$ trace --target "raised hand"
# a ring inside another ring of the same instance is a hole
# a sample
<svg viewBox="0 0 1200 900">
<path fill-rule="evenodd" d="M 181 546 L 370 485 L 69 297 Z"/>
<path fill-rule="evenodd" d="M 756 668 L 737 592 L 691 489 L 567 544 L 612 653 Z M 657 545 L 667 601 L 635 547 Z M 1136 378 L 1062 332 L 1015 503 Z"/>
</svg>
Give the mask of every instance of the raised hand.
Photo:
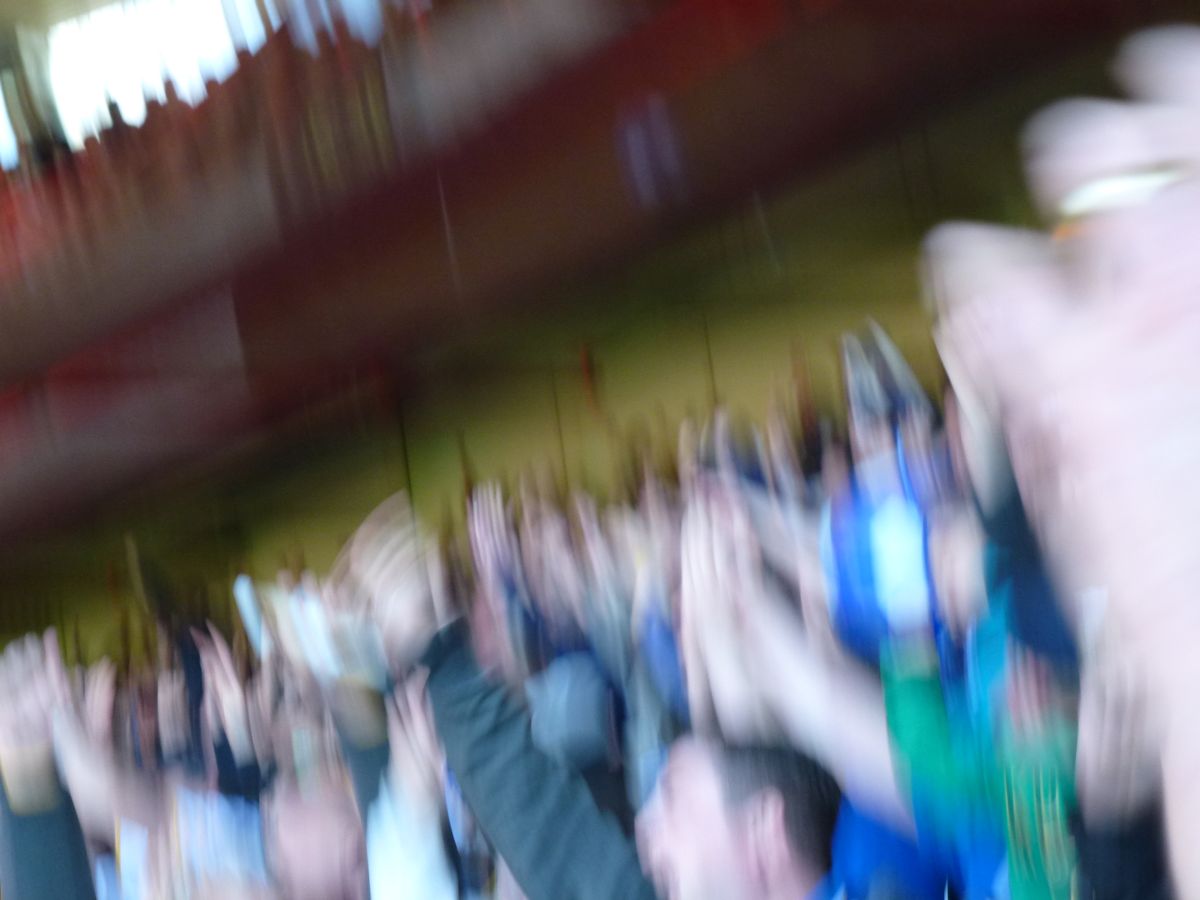
<svg viewBox="0 0 1200 900">
<path fill-rule="evenodd" d="M 187 750 L 190 734 L 190 729 L 185 679 L 181 670 L 175 669 L 165 669 L 159 671 L 157 678 L 157 717 L 160 740 L 164 757 L 169 759 L 183 755 Z"/>
<path fill-rule="evenodd" d="M 112 745 L 112 721 L 116 682 L 116 667 L 109 658 L 103 658 L 87 669 L 84 688 L 82 718 L 88 736 L 98 746 L 107 747 Z"/>
<path fill-rule="evenodd" d="M 218 631 L 210 623 L 207 633 L 193 629 L 193 636 L 199 650 L 205 685 L 205 704 L 209 711 L 210 725 L 226 735 L 235 758 L 241 765 L 255 759 L 255 750 L 250 731 L 245 692 L 236 668 L 230 648 Z"/>
<path fill-rule="evenodd" d="M 791 429 L 781 403 L 776 402 L 773 406 L 768 419 L 766 434 L 767 456 L 770 464 L 771 480 L 776 494 L 790 502 L 799 503 L 805 494 L 804 478 Z"/>
<path fill-rule="evenodd" d="M 521 546 L 524 553 L 525 569 L 532 600 L 553 630 L 561 635 L 579 629 L 584 623 L 585 584 L 570 537 L 565 517 L 547 503 L 533 496 L 528 496 L 523 504 L 521 528 Z"/>
<path fill-rule="evenodd" d="M 743 607 L 756 602 L 762 591 L 760 556 L 746 512 L 732 492 L 711 484 L 694 489 L 685 509 L 681 537 L 681 640 L 692 721 L 699 730 L 717 730 L 734 739 L 753 740 L 773 732 L 772 718 L 749 668 L 745 645 L 740 639 L 744 629 Z"/>
<path fill-rule="evenodd" d="M 614 549 L 601 524 L 596 505 L 591 497 L 583 493 L 576 493 L 572 499 L 572 513 L 581 538 L 580 569 L 582 577 L 593 586 L 619 583 L 621 575 Z"/>
<path fill-rule="evenodd" d="M 587 607 L 582 612 L 584 625 L 593 647 L 604 647 L 610 655 L 606 665 L 613 666 L 616 661 L 610 654 L 628 645 L 630 614 L 630 584 L 620 562 L 622 550 L 614 544 L 601 522 L 595 504 L 589 496 L 578 493 L 573 499 L 574 517 L 580 536 L 581 549 L 579 569 L 586 588 Z M 606 643 L 605 635 L 617 639 Z"/>
<path fill-rule="evenodd" d="M 47 700 L 51 705 L 51 710 L 72 703 L 73 695 L 69 676 L 63 658 L 56 630 L 52 628 L 43 633 L 43 646 Z"/>
<path fill-rule="evenodd" d="M 520 563 L 520 554 L 500 487 L 495 484 L 485 484 L 476 488 L 468 504 L 468 528 L 476 578 L 477 601 L 471 613 L 473 637 L 481 660 L 500 669 L 509 681 L 517 684 L 527 676 L 523 645 L 509 627 L 509 607 L 512 602 L 528 603 Z"/>
<path fill-rule="evenodd" d="M 948 226 L 930 241 L 935 283 L 944 301 L 937 336 L 960 396 L 973 394 L 1005 434 L 1020 491 L 1073 605 L 1104 596 L 1108 630 L 1153 667 L 1180 655 L 1162 653 L 1161 638 L 1200 630 L 1200 616 L 1190 598 L 1195 554 L 1176 511 L 1193 508 L 1200 495 L 1189 469 L 1200 452 L 1200 363 L 1200 309 L 1192 302 L 1200 283 L 1200 268 L 1180 241 L 1200 220 L 1200 185 L 1186 174 L 1188 160 L 1200 160 L 1200 138 L 1190 109 L 1090 101 L 1059 106 L 1036 120 L 1028 138 L 1031 178 L 1044 208 L 1064 210 L 1074 216 L 1058 243 L 1034 234 L 1012 235 L 1001 230 Z M 1077 609 L 1080 625 L 1101 611 Z"/>
<path fill-rule="evenodd" d="M 506 584 L 511 581 L 520 585 L 520 553 L 500 487 L 496 484 L 486 484 L 477 487 L 470 500 L 468 511 L 468 527 L 477 579 L 482 589 L 495 596 L 493 602 L 504 603 Z"/>
<path fill-rule="evenodd" d="M 37 812 L 53 806 L 60 798 L 51 739 L 52 720 L 58 703 L 52 692 L 47 674 L 45 650 L 49 642 L 30 635 L 26 639 L 11 643 L 3 655 L 3 686 L 9 701 L 0 712 L 0 774 L 12 808 L 19 813 Z"/>
<path fill-rule="evenodd" d="M 1164 702 L 1164 763 L 1169 841 L 1181 896 L 1200 895 L 1200 866 L 1191 862 L 1200 832 L 1200 789 L 1193 775 L 1200 762 L 1200 730 L 1194 723 L 1192 689 L 1200 675 L 1200 607 L 1193 598 L 1200 571 L 1192 518 L 1200 503 L 1200 482 L 1193 473 L 1200 449 L 1200 266 L 1189 237 L 1200 227 L 1200 130 L 1196 113 L 1200 105 L 1200 31 L 1181 29 L 1135 38 L 1122 50 L 1118 75 L 1142 102 L 1078 101 L 1058 107 L 1035 120 L 1027 139 L 1029 179 L 1042 208 L 1062 221 L 1055 238 L 973 226 L 946 226 L 928 241 L 929 281 L 940 307 L 937 339 L 967 422 L 967 461 L 978 494 L 1003 489 L 1004 474 L 991 448 L 1007 445 L 1015 480 L 1047 555 L 1086 659 L 1100 652 L 1118 654 L 1149 694 Z"/>
</svg>

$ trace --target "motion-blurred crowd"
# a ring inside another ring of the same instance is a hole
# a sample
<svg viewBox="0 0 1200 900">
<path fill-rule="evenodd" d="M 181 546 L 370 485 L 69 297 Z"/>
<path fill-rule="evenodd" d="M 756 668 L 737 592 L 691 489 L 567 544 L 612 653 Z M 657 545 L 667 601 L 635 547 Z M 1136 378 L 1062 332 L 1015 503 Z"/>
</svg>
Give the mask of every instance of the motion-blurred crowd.
<svg viewBox="0 0 1200 900">
<path fill-rule="evenodd" d="M 1200 33 L 1176 29 L 1144 33 L 1123 45 L 1116 73 L 1135 101 L 1073 101 L 1039 116 L 1026 134 L 1027 172 L 1050 232 L 949 224 L 927 239 L 923 270 L 948 387 L 933 404 L 883 331 L 873 325 L 842 339 L 846 427 L 780 414 L 763 430 L 736 427 L 725 413 L 683 428 L 671 465 L 646 461 L 633 499 L 606 504 L 529 481 L 507 495 L 495 484 L 472 489 L 461 539 L 435 539 L 402 496 L 387 500 L 355 533 L 328 577 L 282 575 L 274 585 L 234 584 L 245 658 L 214 628 L 163 618 L 156 669 L 119 679 L 110 662 L 67 668 L 53 633 L 11 644 L 0 663 L 7 700 L 0 712 L 0 877 L 5 897 L 337 897 L 721 898 L 1198 898 L 1200 729 L 1190 701 L 1200 670 L 1195 461 L 1200 460 L 1200 264 L 1192 246 L 1200 229 Z"/>
</svg>

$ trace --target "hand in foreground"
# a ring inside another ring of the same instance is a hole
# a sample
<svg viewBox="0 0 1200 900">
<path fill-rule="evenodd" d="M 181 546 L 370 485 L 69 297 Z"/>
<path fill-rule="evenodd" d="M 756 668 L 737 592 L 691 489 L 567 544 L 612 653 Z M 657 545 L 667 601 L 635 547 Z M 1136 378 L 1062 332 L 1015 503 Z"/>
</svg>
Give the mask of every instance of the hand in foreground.
<svg viewBox="0 0 1200 900">
<path fill-rule="evenodd" d="M 37 812 L 51 807 L 60 797 L 51 737 L 53 719 L 58 709 L 74 711 L 66 691 L 66 676 L 61 664 L 55 634 L 51 629 L 43 638 L 32 636 L 9 644 L 0 663 L 0 686 L 8 700 L 0 712 L 0 775 L 11 806 L 18 813 Z"/>
<path fill-rule="evenodd" d="M 1200 453 L 1200 311 L 1200 263 L 1191 238 L 1200 223 L 1200 135 L 1195 126 L 1200 100 L 1200 30 L 1177 28 L 1146 33 L 1125 44 L 1117 73 L 1139 102 L 1079 101 L 1060 106 L 1036 120 L 1027 140 L 1030 181 L 1044 209 L 1065 220 L 1053 240 L 1043 235 L 972 226 L 944 226 L 927 242 L 931 291 L 939 302 L 938 344 L 966 414 L 986 409 L 976 433 L 996 428 L 1009 448 L 1016 480 L 1087 660 L 1097 645 L 1114 648 L 1164 708 L 1163 793 L 1176 888 L 1181 896 L 1200 896 L 1200 864 L 1193 850 L 1200 838 L 1200 729 L 1194 721 L 1194 686 L 1200 670 L 1200 607 L 1193 596 L 1200 573 L 1193 518 L 1200 505 L 1200 481 L 1193 470 Z"/>
<path fill-rule="evenodd" d="M 1020 491 L 1084 644 L 1102 630 L 1155 679 L 1193 683 L 1200 661 L 1192 651 L 1200 626 L 1200 609 L 1192 597 L 1199 572 L 1190 512 L 1200 503 L 1200 483 L 1192 473 L 1200 447 L 1200 309 L 1195 302 L 1200 270 L 1187 238 L 1200 220 L 1200 182 L 1194 177 L 1200 149 L 1195 113 L 1200 104 L 1194 61 L 1200 57 L 1200 31 L 1181 29 L 1134 38 L 1121 57 L 1121 75 L 1143 102 L 1069 101 L 1037 117 L 1026 136 L 1028 168 L 1034 194 L 1051 216 L 1066 219 L 1054 236 L 980 226 L 948 225 L 933 233 L 926 246 L 930 286 L 938 304 L 937 342 L 967 418 L 980 420 L 967 433 L 1001 429 L 990 441 L 1006 443 Z M 973 480 L 987 482 L 984 454 L 967 448 Z"/>
</svg>

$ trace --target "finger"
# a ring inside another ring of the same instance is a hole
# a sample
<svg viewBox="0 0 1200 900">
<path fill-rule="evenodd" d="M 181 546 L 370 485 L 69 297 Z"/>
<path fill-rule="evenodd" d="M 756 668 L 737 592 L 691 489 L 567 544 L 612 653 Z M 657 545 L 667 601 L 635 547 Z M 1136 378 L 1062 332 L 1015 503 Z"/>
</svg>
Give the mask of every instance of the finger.
<svg viewBox="0 0 1200 900">
<path fill-rule="evenodd" d="M 1146 762 L 1145 753 L 1150 730 L 1148 718 L 1149 714 L 1147 699 L 1138 688 L 1136 677 L 1133 670 L 1123 667 L 1119 674 L 1121 695 L 1118 707 L 1120 752 L 1123 770 L 1127 773 L 1126 782 L 1131 802 L 1140 787 L 1140 776 Z"/>
<path fill-rule="evenodd" d="M 425 569 L 428 591 L 433 601 L 435 620 L 438 624 L 450 621 L 454 612 L 453 606 L 454 600 L 450 594 L 444 560 L 440 548 L 432 538 L 428 543 L 425 556 Z"/>
<path fill-rule="evenodd" d="M 712 425 L 713 442 L 715 447 L 718 471 L 723 480 L 731 484 L 738 483 L 738 470 L 734 452 L 731 418 L 727 410 L 721 407 L 714 415 Z"/>
<path fill-rule="evenodd" d="M 91 720 L 96 727 L 95 734 L 107 736 L 111 729 L 111 718 L 116 688 L 116 673 L 115 666 L 109 661 L 105 660 L 101 663 L 94 686 L 90 708 Z"/>
<path fill-rule="evenodd" d="M 52 628 L 46 631 L 44 636 L 46 667 L 53 699 L 56 704 L 65 704 L 71 701 L 71 690 L 56 631 Z"/>
<path fill-rule="evenodd" d="M 734 604 L 733 611 L 736 612 L 739 600 L 743 603 L 748 602 L 761 591 L 762 558 L 758 542 L 743 502 L 734 502 L 731 517 L 731 538 L 735 549 L 734 556 L 739 588 L 737 595 L 733 598 Z"/>
<path fill-rule="evenodd" d="M 227 642 L 213 623 L 209 622 L 206 626 L 211 637 L 212 655 L 219 677 L 228 681 L 235 682 L 239 680 L 237 674 L 237 667 L 234 661 L 232 652 Z"/>
<path fill-rule="evenodd" d="M 690 503 L 684 515 L 681 546 L 680 638 L 686 689 L 693 725 L 699 730 L 709 727 L 711 716 L 711 702 L 709 696 L 709 686 L 697 632 L 696 595 L 697 591 L 695 561 L 696 507 Z"/>
<path fill-rule="evenodd" d="M 1119 82 L 1131 96 L 1141 99 L 1156 101 L 1192 109 L 1200 107 L 1200 34 L 1195 27 L 1176 25 L 1148 28 L 1125 40 L 1120 49 L 1114 70 Z"/>
<path fill-rule="evenodd" d="M 1170 170 L 1200 158 L 1200 131 L 1191 112 L 1178 107 L 1142 105 L 1108 100 L 1075 100 L 1062 101 L 1037 115 L 1027 128 L 1024 138 L 1029 176 L 1044 207 L 1053 215 L 1072 215 L 1077 219 L 1100 214 L 1118 215 L 1147 202 L 1173 179 Z M 1084 245 L 1103 240 L 1104 229 L 1096 228 L 1077 231 Z"/>
<path fill-rule="evenodd" d="M 1079 738 L 1076 753 L 1077 780 L 1082 794 L 1087 794 L 1095 774 L 1098 737 L 1100 727 L 1098 706 L 1097 689 L 1095 682 L 1096 675 L 1090 671 L 1085 673 L 1082 680 L 1078 727 Z"/>
</svg>

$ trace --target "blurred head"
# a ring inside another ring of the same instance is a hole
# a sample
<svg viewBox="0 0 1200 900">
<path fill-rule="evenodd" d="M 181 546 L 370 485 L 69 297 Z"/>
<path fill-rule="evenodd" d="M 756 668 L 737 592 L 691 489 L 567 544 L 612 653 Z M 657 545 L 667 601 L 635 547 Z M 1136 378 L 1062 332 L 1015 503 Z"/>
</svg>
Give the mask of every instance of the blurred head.
<svg viewBox="0 0 1200 900">
<path fill-rule="evenodd" d="M 830 842 L 839 799 L 835 783 L 813 761 L 790 749 L 729 748 L 692 738 L 683 738 L 673 745 L 655 792 L 639 814 L 637 824 L 638 847 L 643 867 L 651 874 L 660 891 L 673 900 L 690 900 L 789 897 L 806 896 L 827 872 L 830 861 Z"/>
</svg>

